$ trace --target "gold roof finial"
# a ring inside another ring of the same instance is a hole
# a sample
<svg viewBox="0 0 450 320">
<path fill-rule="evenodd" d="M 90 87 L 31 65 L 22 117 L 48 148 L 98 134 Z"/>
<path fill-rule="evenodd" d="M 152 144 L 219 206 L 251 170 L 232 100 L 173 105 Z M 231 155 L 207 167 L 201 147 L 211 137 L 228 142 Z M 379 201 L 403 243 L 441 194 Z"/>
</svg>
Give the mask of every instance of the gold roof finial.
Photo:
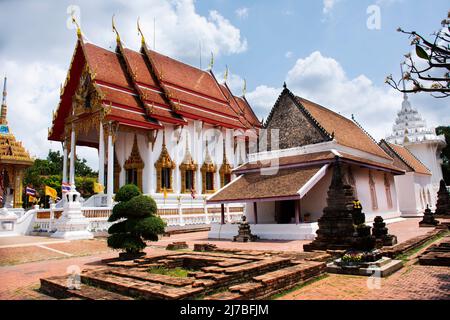
<svg viewBox="0 0 450 320">
<path fill-rule="evenodd" d="M 137 22 L 138 36 L 140 33 L 141 37 L 141 43 L 144 47 L 146 44 L 146 43 L 144 35 L 140 27 L 140 22 L 139 24 L 140 18 L 141 17 L 138 17 Z"/>
<path fill-rule="evenodd" d="M 245 97 L 247 89 L 246 79 L 244 79 L 243 90 L 242 91 L 243 97 Z"/>
<path fill-rule="evenodd" d="M 117 29 L 116 28 L 114 19 L 115 15 L 116 14 L 113 14 L 112 19 L 112 29 L 114 33 L 115 31 L 116 35 L 116 39 L 117 43 L 120 43 L 121 41 L 119 33 Z"/>
<path fill-rule="evenodd" d="M 209 70 L 212 70 L 214 65 L 214 55 L 212 51 L 211 53 L 211 57 L 209 66 Z"/>
<path fill-rule="evenodd" d="M 80 38 L 82 37 L 82 34 L 80 26 L 76 19 L 74 12 L 75 13 L 74 9 L 73 11 L 72 9 L 71 15 L 72 23 L 75 24 L 77 31 L 77 37 Z"/>
<path fill-rule="evenodd" d="M 224 82 L 226 83 L 227 82 L 229 70 L 227 65 L 226 64 L 226 68 L 224 76 Z"/>
</svg>

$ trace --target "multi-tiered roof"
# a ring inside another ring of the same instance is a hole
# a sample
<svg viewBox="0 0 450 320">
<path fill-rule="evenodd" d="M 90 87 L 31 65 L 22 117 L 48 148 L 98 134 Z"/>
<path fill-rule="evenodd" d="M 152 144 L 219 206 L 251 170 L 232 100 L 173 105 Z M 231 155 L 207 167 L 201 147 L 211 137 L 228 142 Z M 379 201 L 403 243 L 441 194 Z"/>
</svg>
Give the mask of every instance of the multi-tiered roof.
<svg viewBox="0 0 450 320">
<path fill-rule="evenodd" d="M 7 110 L 6 97 L 7 93 L 6 88 L 6 76 L 4 82 L 4 86 L 2 103 L 0 115 L 0 165 L 11 165 L 28 166 L 32 165 L 33 161 L 30 156 L 27 150 L 23 147 L 21 142 L 16 140 L 15 136 L 12 133 L 9 128 L 7 118 Z"/>
<path fill-rule="evenodd" d="M 80 32 L 65 86 L 61 93 L 60 102 L 49 133 L 49 139 L 59 141 L 63 139 L 65 119 L 69 116 L 72 108 L 72 99 L 79 85 L 81 73 L 85 70 L 89 70 L 90 77 L 103 106 L 107 110 L 105 119 L 119 122 L 122 125 L 147 129 L 159 129 L 163 127 L 163 123 L 178 125 L 185 125 L 188 119 L 199 120 L 212 125 L 235 129 L 246 129 L 259 128 L 261 124 L 252 110 L 245 97 L 237 97 L 233 95 L 227 85 L 219 83 L 211 70 L 202 70 L 186 64 L 151 50 L 146 46 L 144 37 L 139 52 L 124 47 L 118 35 L 116 51 L 107 50 L 90 43 L 85 43 Z"/>
</svg>

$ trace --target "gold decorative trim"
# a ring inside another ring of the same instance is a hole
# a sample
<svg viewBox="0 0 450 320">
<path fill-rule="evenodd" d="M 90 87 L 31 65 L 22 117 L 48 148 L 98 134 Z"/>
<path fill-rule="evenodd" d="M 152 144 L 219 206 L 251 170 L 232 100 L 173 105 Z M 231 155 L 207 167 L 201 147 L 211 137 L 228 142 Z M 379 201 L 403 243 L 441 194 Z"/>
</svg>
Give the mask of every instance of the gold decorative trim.
<svg viewBox="0 0 450 320">
<path fill-rule="evenodd" d="M 163 140 L 161 153 L 156 163 L 155 162 L 155 166 L 157 170 L 157 183 L 156 192 L 159 193 L 163 192 L 163 189 L 161 188 L 162 170 L 163 168 L 167 168 L 170 169 L 170 186 L 171 188 L 165 190 L 169 193 L 173 193 L 173 169 L 175 169 L 176 165 L 174 161 L 171 158 L 167 149 L 165 142 L 165 131 L 163 131 Z"/>
<path fill-rule="evenodd" d="M 137 185 L 140 190 L 142 190 L 142 181 L 143 169 L 145 165 L 142 159 L 139 151 L 137 139 L 137 135 L 135 133 L 134 138 L 134 140 L 133 145 L 130 156 L 125 162 L 124 167 L 125 170 L 131 170 L 136 169 L 137 171 Z"/>
</svg>

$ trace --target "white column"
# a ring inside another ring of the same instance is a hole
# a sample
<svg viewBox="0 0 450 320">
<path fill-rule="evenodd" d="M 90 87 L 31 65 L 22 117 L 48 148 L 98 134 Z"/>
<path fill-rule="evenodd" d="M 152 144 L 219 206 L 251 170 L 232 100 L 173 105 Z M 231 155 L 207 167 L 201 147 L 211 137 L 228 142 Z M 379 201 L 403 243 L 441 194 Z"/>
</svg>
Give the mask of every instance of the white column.
<svg viewBox="0 0 450 320">
<path fill-rule="evenodd" d="M 114 171 L 113 173 L 114 165 L 114 150 L 112 132 L 112 126 L 110 122 L 109 126 L 108 135 L 108 159 L 107 168 L 107 196 L 108 206 L 112 206 L 112 202 L 114 183 Z"/>
<path fill-rule="evenodd" d="M 148 144 L 148 151 L 147 155 L 149 170 L 149 176 L 147 182 L 148 180 L 147 186 L 148 184 L 148 192 L 152 195 L 154 195 L 155 191 L 155 183 L 156 179 L 155 174 L 155 166 L 152 147 L 153 145 L 151 141 L 149 141 Z"/>
<path fill-rule="evenodd" d="M 62 180 L 65 184 L 66 183 L 68 182 L 67 178 L 68 179 L 67 175 L 68 155 L 67 145 L 66 141 L 64 141 L 63 148 L 63 167 Z"/>
<path fill-rule="evenodd" d="M 98 183 L 104 186 L 104 182 L 105 178 L 104 171 L 105 151 L 104 140 L 104 135 L 103 124 L 104 123 L 100 122 L 99 129 L 99 150 L 98 148 L 99 154 L 99 162 L 98 179 Z"/>
<path fill-rule="evenodd" d="M 70 171 L 69 182 L 73 187 L 75 184 L 75 165 L 76 151 L 75 143 L 76 145 L 75 134 L 74 125 L 72 122 L 71 139 L 71 143 L 70 162 Z"/>
</svg>

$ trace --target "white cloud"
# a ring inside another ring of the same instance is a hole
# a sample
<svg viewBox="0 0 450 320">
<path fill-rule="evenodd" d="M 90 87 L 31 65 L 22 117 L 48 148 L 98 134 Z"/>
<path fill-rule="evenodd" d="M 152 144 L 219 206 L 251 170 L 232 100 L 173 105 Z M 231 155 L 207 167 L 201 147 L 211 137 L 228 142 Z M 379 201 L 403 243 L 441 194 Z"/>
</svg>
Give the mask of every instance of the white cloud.
<svg viewBox="0 0 450 320">
<path fill-rule="evenodd" d="M 340 0 L 323 0 L 323 13 L 327 15 L 328 13 L 329 15 L 335 6 Z"/>
<path fill-rule="evenodd" d="M 294 66 L 287 72 L 286 81 L 289 89 L 295 94 L 318 103 L 349 118 L 354 114 L 356 118 L 371 135 L 378 139 L 382 138 L 389 133 L 401 104 L 401 94 L 385 86 L 379 87 L 364 75 L 360 75 L 352 79 L 348 78 L 339 62 L 332 58 L 324 57 L 321 53 L 316 51 L 305 58 L 297 60 Z M 253 91 L 248 93 L 247 97 L 259 117 L 266 117 L 274 104 L 282 89 L 261 85 Z"/>
<path fill-rule="evenodd" d="M 293 52 L 292 51 L 288 51 L 285 53 L 285 57 L 289 59 L 290 58 L 293 56 Z"/>
<path fill-rule="evenodd" d="M 244 19 L 248 18 L 249 12 L 249 8 L 245 7 L 241 7 L 243 8 L 238 8 L 235 12 L 238 18 L 243 19 Z"/>
<path fill-rule="evenodd" d="M 11 128 L 31 154 L 40 157 L 46 157 L 49 148 L 60 149 L 60 144 L 47 141 L 47 129 L 51 124 L 52 110 L 56 109 L 59 99 L 59 86 L 64 81 L 75 43 L 75 31 L 66 28 L 67 4 L 58 1 L 50 6 L 44 3 L 38 6 L 31 0 L 18 2 L 1 2 L 0 7 L 0 28 L 5 30 L 12 25 L 16 26 L 14 32 L 0 34 L 0 74 L 8 74 L 8 90 L 9 120 Z M 81 25 L 83 32 L 89 40 L 105 48 L 114 48 L 115 38 L 111 30 L 111 15 L 116 12 L 116 25 L 126 46 L 137 50 L 140 46 L 140 38 L 137 34 L 136 19 L 140 15 L 140 23 L 149 44 L 153 48 L 153 21 L 156 16 L 156 50 L 189 63 L 197 63 L 199 55 L 199 42 L 201 41 L 203 54 L 213 52 L 216 56 L 238 54 L 247 50 L 247 40 L 243 38 L 239 29 L 217 11 L 211 10 L 205 17 L 197 12 L 194 0 L 136 0 L 131 7 L 128 0 L 95 1 L 83 0 L 76 2 L 80 9 Z M 96 150 L 91 148 L 78 148 L 78 155 L 86 158 L 92 167 L 97 168 L 97 159 Z M 37 27 L 30 28 L 31 24 Z"/>
</svg>

